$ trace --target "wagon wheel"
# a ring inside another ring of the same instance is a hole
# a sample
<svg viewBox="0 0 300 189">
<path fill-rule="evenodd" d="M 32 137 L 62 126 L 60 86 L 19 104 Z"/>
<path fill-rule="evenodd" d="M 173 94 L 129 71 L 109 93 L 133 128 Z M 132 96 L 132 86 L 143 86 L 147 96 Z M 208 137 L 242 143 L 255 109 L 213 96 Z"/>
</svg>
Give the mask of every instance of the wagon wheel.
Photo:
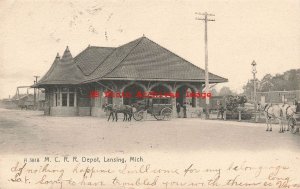
<svg viewBox="0 0 300 189">
<path fill-rule="evenodd" d="M 292 117 L 288 120 L 288 125 L 290 128 L 290 132 L 294 134 L 297 132 L 296 121 L 296 119 Z"/>
<path fill-rule="evenodd" d="M 133 118 L 137 121 L 141 121 L 143 118 L 143 110 L 136 112 L 133 114 Z"/>
<path fill-rule="evenodd" d="M 171 109 L 167 107 L 163 108 L 161 111 L 161 115 L 163 115 L 163 120 L 170 120 L 172 116 L 172 109 Z"/>
<path fill-rule="evenodd" d="M 153 114 L 154 117 L 158 120 L 163 120 L 164 118 L 165 117 L 161 114 Z"/>
<path fill-rule="evenodd" d="M 159 111 L 158 110 L 154 112 L 153 108 L 152 111 L 152 115 L 158 120 L 163 120 L 164 118 L 164 114 L 163 116 L 162 111 L 163 110 Z"/>
</svg>

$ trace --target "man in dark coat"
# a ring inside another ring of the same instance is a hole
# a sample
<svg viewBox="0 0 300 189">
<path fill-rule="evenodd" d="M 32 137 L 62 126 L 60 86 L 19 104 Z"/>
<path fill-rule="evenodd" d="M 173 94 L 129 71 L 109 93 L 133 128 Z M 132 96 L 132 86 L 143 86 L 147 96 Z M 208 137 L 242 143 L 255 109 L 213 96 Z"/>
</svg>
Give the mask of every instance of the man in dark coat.
<svg viewBox="0 0 300 189">
<path fill-rule="evenodd" d="M 181 106 L 179 102 L 177 102 L 176 106 L 177 116 L 179 119 L 180 115 Z"/>
<path fill-rule="evenodd" d="M 187 118 L 187 105 L 185 101 L 183 104 L 183 108 L 184 118 Z"/>
<path fill-rule="evenodd" d="M 224 112 L 225 110 L 222 104 L 220 108 L 221 119 L 223 120 L 224 118 Z"/>
<path fill-rule="evenodd" d="M 224 108 L 221 102 L 220 104 L 219 102 L 218 107 L 218 109 L 217 120 L 221 114 L 221 119 L 223 119 Z"/>
</svg>

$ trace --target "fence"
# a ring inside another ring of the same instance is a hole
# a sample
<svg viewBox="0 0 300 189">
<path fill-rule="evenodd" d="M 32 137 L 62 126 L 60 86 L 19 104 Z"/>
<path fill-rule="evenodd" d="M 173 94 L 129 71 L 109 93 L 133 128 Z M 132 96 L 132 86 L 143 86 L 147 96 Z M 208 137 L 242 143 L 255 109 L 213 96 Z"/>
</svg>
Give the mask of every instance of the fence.
<svg viewBox="0 0 300 189">
<path fill-rule="evenodd" d="M 257 92 L 257 100 L 261 103 L 283 103 L 283 102 L 287 103 L 292 104 L 295 99 L 298 101 L 300 100 L 300 90 L 296 90 L 292 91 L 277 91 L 261 92 Z"/>
</svg>

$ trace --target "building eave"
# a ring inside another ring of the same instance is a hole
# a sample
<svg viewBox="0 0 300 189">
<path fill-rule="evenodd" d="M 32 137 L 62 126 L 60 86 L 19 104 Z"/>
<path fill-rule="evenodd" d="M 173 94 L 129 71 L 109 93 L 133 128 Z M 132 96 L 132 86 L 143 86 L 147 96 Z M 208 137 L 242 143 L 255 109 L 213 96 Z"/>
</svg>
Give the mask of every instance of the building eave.
<svg viewBox="0 0 300 189">
<path fill-rule="evenodd" d="M 82 84 L 84 83 L 88 83 L 95 82 L 103 80 L 103 81 L 112 80 L 118 80 L 135 81 L 156 81 L 173 82 L 205 82 L 205 80 L 203 79 L 175 79 L 157 78 L 94 78 L 96 79 L 87 80 L 82 82 Z M 211 79 L 210 78 L 209 83 L 221 83 L 228 82 L 228 79 L 224 78 L 225 79 Z"/>
</svg>

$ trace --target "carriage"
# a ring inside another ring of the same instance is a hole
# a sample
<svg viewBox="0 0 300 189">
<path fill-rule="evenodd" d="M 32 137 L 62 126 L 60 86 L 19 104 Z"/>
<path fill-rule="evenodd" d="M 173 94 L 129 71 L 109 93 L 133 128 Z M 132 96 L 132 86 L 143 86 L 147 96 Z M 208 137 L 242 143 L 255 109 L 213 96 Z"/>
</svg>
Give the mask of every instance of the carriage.
<svg viewBox="0 0 300 189">
<path fill-rule="evenodd" d="M 296 134 L 294 133 L 299 132 L 300 124 L 300 112 L 296 112 L 293 116 L 289 117 L 288 121 L 288 125 L 290 128 L 291 133 Z"/>
<path fill-rule="evenodd" d="M 169 102 L 169 98 L 165 97 L 162 97 L 158 98 L 149 98 L 138 101 L 134 104 L 133 103 L 134 108 L 133 117 L 136 121 L 140 121 L 144 119 L 146 117 L 145 115 L 149 114 L 155 118 L 157 120 L 170 120 L 172 117 L 172 104 L 168 103 Z"/>
</svg>

